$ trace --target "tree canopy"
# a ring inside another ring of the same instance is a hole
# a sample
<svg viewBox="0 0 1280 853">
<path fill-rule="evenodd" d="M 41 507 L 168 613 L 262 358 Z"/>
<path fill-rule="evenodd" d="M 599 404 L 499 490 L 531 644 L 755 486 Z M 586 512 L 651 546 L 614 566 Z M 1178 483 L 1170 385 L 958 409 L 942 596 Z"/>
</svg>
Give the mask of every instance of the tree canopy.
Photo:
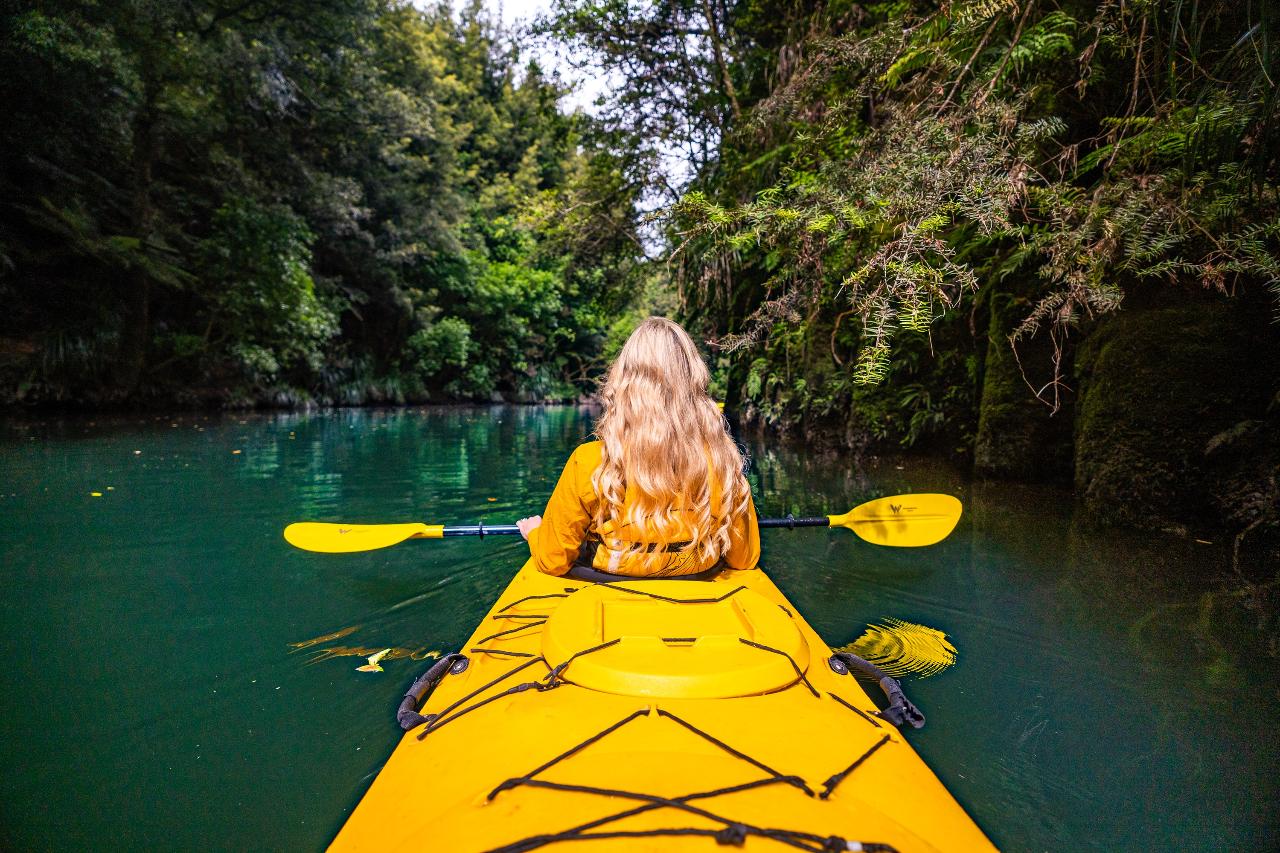
<svg viewBox="0 0 1280 853">
<path fill-rule="evenodd" d="M 526 57 L 479 5 L 416 7 L 403 0 L 206 0 L 196 3 L 58 1 L 7 7 L 0 19 L 0 94 L 6 107 L 0 224 L 0 292 L 12 308 L 0 323 L 0 386 L 9 400 L 367 401 L 568 397 L 589 386 L 636 303 L 675 297 L 674 312 L 714 343 L 718 388 L 748 414 L 776 424 L 857 418 L 861 433 L 912 443 L 934 436 L 971 444 L 993 334 L 1027 385 L 1053 411 L 1069 403 L 1071 336 L 1124 303 L 1162 289 L 1280 297 L 1276 13 L 1258 0 L 1182 3 L 1055 0 L 881 0 L 810 5 L 772 0 L 555 0 L 536 30 L 575 67 L 608 81 L 593 117 L 564 110 L 560 80 Z M 664 246 L 645 234 L 641 209 L 657 207 Z"/>
<path fill-rule="evenodd" d="M 6 398 L 25 401 L 296 401 L 366 402 L 489 397 L 493 393 L 570 396 L 598 358 L 611 325 L 644 273 L 633 203 L 640 191 L 591 120 L 562 108 L 563 85 L 522 54 L 476 1 L 454 13 L 446 4 L 420 8 L 399 0 L 324 0 L 98 3 L 62 1 L 7 7 L 0 17 L 0 99 L 5 104 L 0 179 L 0 295 L 10 307 L 0 322 L 0 373 Z"/>
</svg>

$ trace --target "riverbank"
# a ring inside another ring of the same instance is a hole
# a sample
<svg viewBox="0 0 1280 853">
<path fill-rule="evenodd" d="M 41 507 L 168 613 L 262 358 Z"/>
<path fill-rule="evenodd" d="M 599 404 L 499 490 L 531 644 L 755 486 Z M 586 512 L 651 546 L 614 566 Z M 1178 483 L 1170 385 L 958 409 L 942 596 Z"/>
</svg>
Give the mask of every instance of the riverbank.
<svg viewBox="0 0 1280 853">
<path fill-rule="evenodd" d="M 1071 349 L 1074 387 L 1058 413 L 1034 399 L 1002 341 L 995 338 L 978 377 L 972 411 L 951 410 L 937 417 L 952 421 L 948 429 L 920 431 L 914 450 L 948 456 L 984 481 L 1070 483 L 1091 524 L 1169 532 L 1183 537 L 1231 540 L 1242 576 L 1257 584 L 1275 580 L 1269 565 L 1280 561 L 1280 389 L 1270 396 L 1280 352 L 1276 327 L 1259 322 L 1241 328 L 1239 305 L 1157 307 L 1118 314 L 1080 338 Z M 121 400 L 44 400 L 25 406 L 11 394 L 9 412 L 37 418 L 49 414 L 164 415 L 170 412 L 320 411 L 331 408 L 489 404 L 549 405 L 590 403 L 592 398 L 574 387 L 490 393 L 484 401 L 433 398 L 422 386 L 390 378 L 345 386 L 328 395 L 285 385 L 245 388 L 190 387 Z M 753 400 L 727 410 L 736 425 L 769 440 L 801 438 L 811 447 L 855 458 L 901 451 L 910 438 L 876 429 L 869 418 L 892 388 L 874 388 L 851 400 L 844 416 L 766 418 Z M 931 392 L 940 396 L 948 391 L 935 375 Z"/>
</svg>

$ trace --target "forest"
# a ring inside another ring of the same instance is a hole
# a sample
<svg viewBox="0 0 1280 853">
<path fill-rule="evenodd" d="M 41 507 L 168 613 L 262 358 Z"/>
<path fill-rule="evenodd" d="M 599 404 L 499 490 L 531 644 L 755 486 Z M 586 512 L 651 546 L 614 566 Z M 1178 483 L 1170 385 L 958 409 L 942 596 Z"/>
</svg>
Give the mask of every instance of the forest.
<svg viewBox="0 0 1280 853">
<path fill-rule="evenodd" d="M 10 401 L 99 405 L 157 403 L 229 406 L 315 402 L 338 404 L 487 398 L 498 391 L 539 397 L 572 396 L 642 274 L 632 211 L 636 196 L 601 130 L 556 108 L 563 91 L 489 24 L 481 6 L 416 8 L 401 2 L 297 2 L 293 3 L 52 3 L 5 15 L 1 78 L 7 114 L 0 260 L 7 313 L 3 329 L 4 395 Z"/>
<path fill-rule="evenodd" d="M 9 408 L 225 407 L 571 400 L 588 393 L 637 316 L 666 312 L 706 341 L 717 393 L 737 421 L 855 454 L 898 449 L 947 454 L 983 477 L 1067 481 L 1097 521 L 1191 534 L 1226 529 L 1255 595 L 1267 595 L 1280 553 L 1280 22 L 1264 0 L 879 0 L 809 4 L 783 0 L 555 0 L 530 30 L 506 31 L 478 0 L 458 8 L 383 0 L 58 1 L 5 5 L 0 24 L 3 169 L 0 173 L 0 397 Z M 533 45 L 606 84 L 593 110 L 569 109 L 563 76 L 539 64 Z"/>
</svg>

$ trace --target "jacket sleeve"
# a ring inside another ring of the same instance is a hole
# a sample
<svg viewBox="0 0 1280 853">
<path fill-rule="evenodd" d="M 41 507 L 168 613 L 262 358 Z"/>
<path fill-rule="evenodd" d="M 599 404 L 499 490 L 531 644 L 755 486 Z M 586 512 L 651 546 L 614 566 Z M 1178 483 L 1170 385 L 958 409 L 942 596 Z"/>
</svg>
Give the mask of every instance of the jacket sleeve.
<svg viewBox="0 0 1280 853">
<path fill-rule="evenodd" d="M 749 495 L 746 513 L 734 520 L 730 533 L 730 548 L 725 557 L 725 561 L 731 569 L 757 569 L 760 556 L 760 538 L 756 512 L 753 500 Z"/>
<path fill-rule="evenodd" d="M 580 494 L 580 484 L 593 472 L 581 470 L 580 454 L 576 451 L 568 460 L 543 513 L 541 524 L 530 533 L 529 540 L 531 553 L 537 567 L 543 573 L 559 576 L 568 572 L 578 554 L 592 517 Z"/>
</svg>

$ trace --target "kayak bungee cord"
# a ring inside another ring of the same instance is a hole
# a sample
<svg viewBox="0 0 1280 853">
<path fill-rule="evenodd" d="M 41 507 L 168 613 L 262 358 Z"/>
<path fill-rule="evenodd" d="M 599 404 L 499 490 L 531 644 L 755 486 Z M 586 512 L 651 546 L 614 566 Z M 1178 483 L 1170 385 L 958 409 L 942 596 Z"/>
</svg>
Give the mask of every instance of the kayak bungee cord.
<svg viewBox="0 0 1280 853">
<path fill-rule="evenodd" d="M 545 624 L 546 620 L 544 619 L 540 621 L 528 623 L 490 635 L 478 641 L 480 643 L 484 643 L 501 637 L 519 632 L 528 628 L 537 627 Z"/>
<path fill-rule="evenodd" d="M 503 781 L 488 794 L 487 801 L 520 785 L 648 801 L 646 805 L 558 832 L 532 836 L 495 849 L 492 853 L 519 853 L 561 841 L 612 838 L 631 838 L 684 835 L 713 837 L 720 844 L 742 845 L 748 835 L 756 835 L 816 853 L 856 850 L 893 852 L 897 848 L 874 842 L 851 842 L 839 836 L 820 836 L 793 830 L 752 826 L 689 805 L 690 800 L 711 798 L 765 784 L 786 783 L 812 797 L 816 794 L 799 776 L 785 775 L 669 711 L 656 705 L 642 708 L 575 745 L 526 774 Z M 579 753 L 638 718 L 649 716 L 668 719 L 732 756 L 770 774 L 768 779 L 674 798 L 581 785 L 566 785 L 533 778 L 566 758 Z M 575 660 L 621 643 L 621 637 L 573 653 L 553 668 L 542 655 L 480 648 L 470 651 L 530 657 L 460 698 L 436 714 L 420 715 L 415 707 L 424 698 L 413 691 L 434 672 L 461 672 L 466 670 L 465 656 L 455 654 L 437 664 L 412 687 L 398 717 L 406 730 L 422 725 L 419 742 L 456 719 L 502 698 L 531 690 L 541 692 L 575 684 L 564 679 L 564 673 Z M 645 811 L 670 807 L 725 824 L 722 829 L 686 827 L 600 832 L 586 832 Z M 747 588 L 740 585 L 717 597 L 679 598 L 610 583 L 596 585 L 677 605 L 721 603 Z M 842 782 L 891 739 L 886 733 L 844 768 L 828 777 L 818 798 L 826 801 Z M 793 657 L 787 652 L 738 636 L 740 643 L 785 657 L 797 675 L 789 690 L 803 683 L 815 698 L 822 698 Z M 467 704 L 523 670 L 540 663 L 550 670 L 541 680 L 520 683 L 478 701 Z M 535 617 L 542 620 L 521 625 L 485 639 L 509 635 L 544 624 L 549 614 L 506 614 L 498 611 L 489 618 Z M 878 728 L 873 718 L 832 692 L 827 695 Z M 527 597 L 501 609 L 529 600 L 563 597 L 561 593 Z M 672 643 L 696 639 L 671 637 L 662 641 Z M 853 656 L 843 652 L 838 659 L 844 661 Z"/>
<path fill-rule="evenodd" d="M 820 698 L 820 694 L 812 685 L 802 669 L 801 669 L 792 656 L 784 651 L 761 644 L 745 638 L 739 637 L 739 641 L 743 644 L 779 655 L 787 659 L 794 670 L 799 680 L 803 682 L 810 692 L 816 698 Z"/>
<path fill-rule="evenodd" d="M 521 853 L 561 841 L 592 839 L 698 835 L 714 838 L 721 845 L 741 846 L 749 835 L 756 835 L 816 853 L 857 850 L 884 853 L 896 853 L 894 846 L 872 842 L 851 842 L 837 835 L 821 836 L 801 831 L 758 827 L 689 805 L 692 800 L 707 799 L 769 784 L 784 783 L 798 788 L 811 798 L 814 794 L 800 777 L 785 775 L 734 748 L 674 714 L 655 707 L 656 716 L 670 719 L 731 755 L 769 773 L 769 778 L 709 791 L 669 797 L 591 786 L 549 782 L 533 777 L 571 756 L 579 753 L 636 719 L 650 715 L 650 709 L 642 708 L 579 743 L 524 775 L 505 780 L 485 798 L 491 802 L 498 794 L 521 785 L 556 790 L 646 801 L 647 805 L 610 815 L 558 832 L 533 836 L 493 849 L 488 853 Z M 656 808 L 673 808 L 724 824 L 723 830 L 688 827 L 590 833 L 585 832 Z M 891 739 L 885 735 L 843 770 L 829 778 L 819 798 L 826 799 L 843 780 Z"/>
<path fill-rule="evenodd" d="M 890 737 L 886 734 L 865 752 L 857 758 L 846 768 L 830 777 L 824 784 L 824 790 L 817 796 L 824 800 L 828 799 L 838 785 L 851 773 L 864 763 L 874 753 L 890 741 Z"/>
<path fill-rule="evenodd" d="M 480 648 L 476 647 L 468 650 L 470 654 L 487 654 L 499 656 L 514 657 L 521 657 L 528 658 L 537 656 L 532 653 L 524 652 L 518 652 L 505 650 Z"/>
<path fill-rule="evenodd" d="M 597 587 L 610 589 L 631 594 L 645 596 L 668 603 L 683 604 L 712 604 L 721 602 L 748 588 L 744 585 L 740 585 L 716 598 L 702 598 L 684 599 L 665 596 L 643 590 L 620 586 L 616 583 L 596 583 Z"/>
<path fill-rule="evenodd" d="M 880 724 L 873 718 L 857 707 L 849 703 L 841 697 L 828 691 L 828 695 L 838 703 L 852 711 L 868 723 L 877 728 L 882 728 Z"/>
<path fill-rule="evenodd" d="M 576 590 L 567 587 L 565 592 L 526 596 L 510 603 L 501 608 L 498 612 L 502 612 L 530 600 L 537 600 L 555 598 L 565 598 Z"/>
</svg>

